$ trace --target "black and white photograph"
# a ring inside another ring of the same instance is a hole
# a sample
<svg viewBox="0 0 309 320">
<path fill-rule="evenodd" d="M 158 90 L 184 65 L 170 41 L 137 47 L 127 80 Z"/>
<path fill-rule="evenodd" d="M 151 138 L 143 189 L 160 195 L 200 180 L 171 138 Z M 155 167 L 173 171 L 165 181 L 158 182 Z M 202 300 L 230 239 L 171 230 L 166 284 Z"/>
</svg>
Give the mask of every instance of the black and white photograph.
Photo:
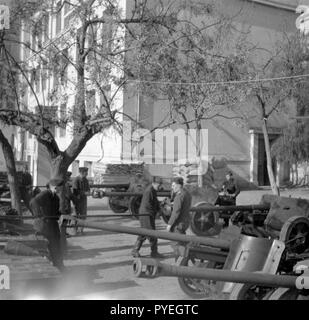
<svg viewBox="0 0 309 320">
<path fill-rule="evenodd" d="M 206 300 L 309 300 L 309 0 L 0 0 L 0 301 L 36 300 L 94 300 L 105 301 L 101 306 L 101 316 L 108 319 L 178 316 L 195 318 L 205 315 Z"/>
</svg>

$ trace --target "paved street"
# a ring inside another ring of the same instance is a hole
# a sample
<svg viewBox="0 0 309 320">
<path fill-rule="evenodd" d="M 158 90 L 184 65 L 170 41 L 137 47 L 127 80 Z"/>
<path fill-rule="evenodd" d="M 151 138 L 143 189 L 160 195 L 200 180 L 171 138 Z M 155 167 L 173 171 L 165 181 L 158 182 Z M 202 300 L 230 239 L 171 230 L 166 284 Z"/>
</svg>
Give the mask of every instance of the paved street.
<svg viewBox="0 0 309 320">
<path fill-rule="evenodd" d="M 24 293 L 15 297 L 19 298 L 78 299 L 107 299 L 111 300 L 124 299 L 141 300 L 145 299 L 182 300 L 190 299 L 179 287 L 177 278 L 159 278 L 151 279 L 134 277 L 132 269 L 132 258 L 130 252 L 137 237 L 130 235 L 113 233 L 89 229 L 85 229 L 85 234 L 81 236 L 73 236 L 68 239 L 69 248 L 65 263 L 69 270 L 68 275 L 63 279 L 55 279 L 32 281 Z M 107 214 L 112 214 L 105 199 L 95 199 L 89 198 L 88 211 L 90 215 Z M 250 204 L 259 202 L 263 193 L 271 193 L 271 190 L 243 191 L 238 198 L 237 204 Z M 110 218 L 99 218 L 90 220 L 135 227 L 139 226 L 139 221 L 129 218 L 108 217 Z M 167 257 L 163 262 L 174 264 L 173 252 L 169 241 L 159 240 L 159 251 Z M 282 192 L 282 197 L 291 195 L 295 197 L 309 198 L 309 189 L 295 189 Z M 141 251 L 142 256 L 150 253 L 149 243 L 145 243 Z M 157 229 L 164 230 L 166 225 L 161 220 L 157 220 Z"/>
</svg>

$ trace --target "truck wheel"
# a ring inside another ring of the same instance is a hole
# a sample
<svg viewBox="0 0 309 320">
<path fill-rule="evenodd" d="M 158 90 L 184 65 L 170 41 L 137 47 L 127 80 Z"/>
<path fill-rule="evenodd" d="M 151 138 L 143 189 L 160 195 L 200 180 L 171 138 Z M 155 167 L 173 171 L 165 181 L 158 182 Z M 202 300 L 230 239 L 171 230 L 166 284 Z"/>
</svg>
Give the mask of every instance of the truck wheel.
<svg viewBox="0 0 309 320">
<path fill-rule="evenodd" d="M 108 201 L 110 208 L 114 213 L 125 213 L 128 209 L 128 207 L 125 207 L 118 204 L 120 198 L 122 201 L 122 197 L 114 196 L 112 197 L 110 197 Z"/>
</svg>

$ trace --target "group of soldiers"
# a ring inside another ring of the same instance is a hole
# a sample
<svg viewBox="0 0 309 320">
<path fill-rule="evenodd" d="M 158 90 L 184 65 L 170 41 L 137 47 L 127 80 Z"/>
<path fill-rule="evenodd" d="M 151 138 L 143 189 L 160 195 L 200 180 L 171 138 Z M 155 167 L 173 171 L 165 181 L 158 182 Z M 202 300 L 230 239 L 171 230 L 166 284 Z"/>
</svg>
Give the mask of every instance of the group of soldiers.
<svg viewBox="0 0 309 320">
<path fill-rule="evenodd" d="M 192 203 L 192 196 L 184 186 L 184 180 L 180 177 L 175 177 L 172 182 L 172 194 L 173 210 L 166 229 L 169 232 L 174 232 L 182 234 L 185 234 L 190 224 L 190 211 Z M 147 187 L 144 193 L 139 211 L 141 227 L 155 230 L 155 219 L 158 213 L 161 209 L 157 197 L 157 191 L 160 187 L 160 183 L 154 177 L 151 185 Z M 220 194 L 228 198 L 228 203 L 222 203 L 222 197 L 218 197 L 216 204 L 221 205 L 232 205 L 236 204 L 236 198 L 240 192 L 239 188 L 233 177 L 233 173 L 229 171 L 226 175 L 226 179 L 223 184 L 219 193 Z M 158 251 L 157 239 L 152 237 L 138 236 L 137 240 L 132 251 L 133 257 L 140 257 L 139 251 L 147 238 L 150 243 L 151 252 L 150 255 L 154 258 L 159 258 L 163 257 Z M 225 225 L 228 223 L 225 220 Z"/>
<path fill-rule="evenodd" d="M 71 201 L 75 207 L 77 218 L 85 219 L 87 215 L 87 198 L 90 194 L 90 190 L 89 183 L 87 179 L 88 169 L 84 167 L 79 169 L 79 176 L 73 179 L 72 185 L 70 185 L 71 172 L 67 174 L 65 179 L 52 179 L 48 184 L 48 188 L 44 191 L 36 195 L 30 202 L 29 206 L 35 218 L 34 227 L 36 231 L 45 237 L 48 241 L 48 247 L 51 261 L 60 271 L 65 271 L 65 267 L 63 261 L 64 252 L 66 237 L 62 237 L 58 221 L 61 215 L 70 215 L 72 211 Z M 173 208 L 171 216 L 166 227 L 166 231 L 185 234 L 190 224 L 190 211 L 192 203 L 192 197 L 188 190 L 184 187 L 184 180 L 180 177 L 175 177 L 172 182 L 172 198 Z M 162 208 L 157 198 L 157 192 L 160 187 L 160 182 L 154 176 L 152 182 L 144 191 L 139 211 L 141 227 L 155 230 L 155 219 Z M 160 258 L 164 257 L 158 251 L 158 242 L 156 238 L 144 236 L 138 236 L 132 251 L 132 256 L 137 257 L 141 256 L 139 252 L 145 240 L 149 239 L 151 250 L 151 257 L 156 258 Z M 222 191 L 231 196 L 233 202 L 240 191 L 239 190 L 230 172 L 222 187 Z M 66 234 L 66 229 L 67 221 L 62 221 L 62 234 Z M 82 228 L 79 232 L 83 233 Z"/>
</svg>

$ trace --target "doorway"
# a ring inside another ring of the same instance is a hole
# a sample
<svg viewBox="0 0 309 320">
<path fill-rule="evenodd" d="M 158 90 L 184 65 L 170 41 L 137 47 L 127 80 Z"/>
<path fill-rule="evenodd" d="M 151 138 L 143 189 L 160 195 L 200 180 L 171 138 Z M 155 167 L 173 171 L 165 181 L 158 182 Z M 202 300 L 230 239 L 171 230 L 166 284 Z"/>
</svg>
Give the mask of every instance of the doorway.
<svg viewBox="0 0 309 320">
<path fill-rule="evenodd" d="M 267 168 L 267 159 L 266 155 L 264 138 L 263 134 L 258 134 L 258 185 L 261 186 L 270 186 L 270 183 Z M 277 178 L 277 162 L 274 158 L 272 161 L 272 166 L 275 177 L 276 180 Z M 272 146 L 273 142 L 280 136 L 277 134 L 270 134 L 269 137 L 270 142 L 270 146 Z"/>
</svg>

